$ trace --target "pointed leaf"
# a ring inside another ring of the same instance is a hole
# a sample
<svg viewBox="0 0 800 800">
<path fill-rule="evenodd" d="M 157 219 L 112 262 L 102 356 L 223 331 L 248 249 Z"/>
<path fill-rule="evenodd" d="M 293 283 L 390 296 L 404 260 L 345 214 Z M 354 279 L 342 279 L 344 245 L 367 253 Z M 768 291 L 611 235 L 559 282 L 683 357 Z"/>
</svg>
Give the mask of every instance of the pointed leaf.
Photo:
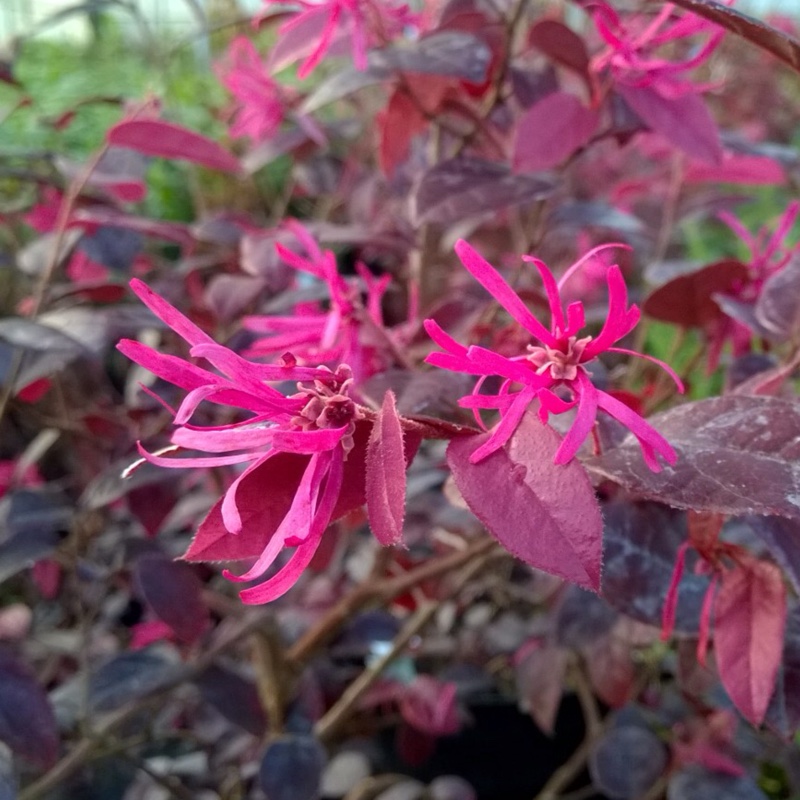
<svg viewBox="0 0 800 800">
<path fill-rule="evenodd" d="M 563 682 L 567 667 L 569 654 L 567 650 L 555 644 L 546 644 L 529 651 L 520 659 L 515 668 L 516 689 L 521 707 L 529 713 L 542 732 L 552 736 L 563 691 Z"/>
<path fill-rule="evenodd" d="M 209 622 L 209 613 L 202 597 L 202 584 L 192 568 L 185 564 L 173 561 L 159 554 L 148 554 L 138 559 L 135 571 L 136 581 L 144 599 L 160 619 L 170 626 L 180 640 L 189 643 L 196 641 L 205 632 Z"/>
<path fill-rule="evenodd" d="M 465 217 L 535 201 L 551 194 L 555 188 L 555 181 L 541 176 L 510 173 L 504 165 L 471 157 L 460 157 L 442 162 L 424 174 L 412 195 L 412 220 L 418 225 L 429 222 L 447 225 L 462 221 Z"/>
<path fill-rule="evenodd" d="M 629 436 L 617 447 L 584 462 L 585 466 L 596 475 L 617 482 L 636 494 L 680 508 L 712 511 L 725 514 L 772 514 L 800 520 L 800 403 L 775 397 L 726 395 L 685 404 L 652 417 L 649 421 L 673 446 L 678 455 L 677 463 L 657 474 L 642 469 L 637 441 Z"/>
<path fill-rule="evenodd" d="M 645 314 L 659 320 L 687 327 L 702 327 L 718 319 L 723 313 L 718 304 L 714 299 L 715 294 L 728 292 L 740 281 L 747 278 L 748 272 L 747 266 L 737 260 L 723 260 L 709 265 L 693 272 L 678 276 L 654 290 L 643 303 L 642 309 Z"/>
<path fill-rule="evenodd" d="M 518 124 L 514 148 L 513 162 L 515 170 L 533 172 L 556 167 L 588 143 L 597 129 L 599 122 L 599 112 L 588 108 L 574 95 L 561 91 L 556 91 L 536 103 L 523 114 Z"/>
<path fill-rule="evenodd" d="M 716 124 L 701 97 L 695 94 L 686 94 L 673 98 L 664 97 L 651 87 L 639 86 L 618 85 L 617 90 L 629 106 L 650 128 L 691 157 L 707 163 L 720 164 L 723 158 L 723 151 Z"/>
<path fill-rule="evenodd" d="M 258 691 L 255 684 L 230 670 L 213 664 L 209 669 L 205 670 L 194 682 L 198 687 L 203 698 L 227 719 L 255 736 L 263 736 L 267 726 L 266 716 L 260 702 Z"/>
<path fill-rule="evenodd" d="M 107 132 L 108 144 L 129 148 L 146 155 L 171 159 L 183 159 L 216 170 L 238 174 L 241 168 L 237 159 L 215 141 L 175 124 L 153 119 L 128 120 L 118 123 Z"/>
<path fill-rule="evenodd" d="M 375 420 L 367 447 L 366 462 L 366 495 L 368 519 L 374 535 L 383 546 L 395 545 L 401 542 L 405 506 L 406 484 L 406 464 L 401 423 L 395 404 L 394 392 L 387 391 L 381 408 Z"/>
<path fill-rule="evenodd" d="M 783 650 L 783 640 L 786 617 L 786 594 L 780 570 L 769 562 L 753 561 L 725 572 L 714 605 L 714 644 L 716 660 L 722 683 L 736 706 L 747 719 L 758 726 L 763 720 L 774 689 Z"/>
<path fill-rule="evenodd" d="M 447 451 L 447 458 L 456 483 L 470 509 L 504 547 L 526 563 L 595 591 L 599 590 L 602 552 L 602 520 L 599 507 L 587 475 L 577 459 L 566 465 L 554 465 L 553 458 L 562 438 L 528 412 L 506 445 L 477 464 L 470 464 L 471 453 L 489 438 L 489 434 L 452 440 Z"/>
<path fill-rule="evenodd" d="M 52 766 L 58 756 L 59 736 L 54 713 L 46 694 L 27 667 L 4 653 L 0 655 L 0 740 L 10 747 L 12 751 L 44 768 Z"/>
<path fill-rule="evenodd" d="M 571 29 L 562 23 L 551 19 L 544 19 L 533 25 L 528 34 L 528 44 L 542 52 L 555 63 L 572 70 L 589 82 L 589 71 L 590 57 L 583 39 Z"/>
</svg>

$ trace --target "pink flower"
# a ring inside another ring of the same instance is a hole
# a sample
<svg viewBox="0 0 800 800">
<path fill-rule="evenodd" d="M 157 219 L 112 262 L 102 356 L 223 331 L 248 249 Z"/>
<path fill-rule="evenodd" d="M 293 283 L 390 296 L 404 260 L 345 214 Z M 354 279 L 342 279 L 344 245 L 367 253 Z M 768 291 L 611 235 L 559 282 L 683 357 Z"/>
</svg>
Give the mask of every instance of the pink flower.
<svg viewBox="0 0 800 800">
<path fill-rule="evenodd" d="M 268 75 L 266 66 L 261 60 L 252 42 L 244 36 L 239 36 L 232 41 L 228 50 L 226 61 L 217 68 L 218 76 L 223 84 L 238 102 L 230 129 L 230 135 L 235 138 L 248 136 L 255 144 L 271 137 L 279 127 L 284 117 L 286 102 L 283 88 Z"/>
<path fill-rule="evenodd" d="M 653 87 L 664 97 L 674 98 L 689 93 L 696 93 L 708 87 L 697 86 L 678 77 L 682 73 L 698 67 L 708 59 L 723 39 L 724 31 L 717 25 L 691 14 L 681 16 L 668 25 L 675 12 L 674 4 L 666 3 L 657 15 L 651 19 L 641 15 L 629 15 L 624 22 L 606 0 L 592 0 L 587 4 L 600 35 L 608 45 L 608 49 L 592 59 L 592 68 L 596 73 L 608 68 L 618 82 L 637 87 Z M 693 36 L 707 34 L 709 38 L 685 61 L 671 61 L 657 56 L 652 52 L 665 45 L 671 46 L 678 41 Z"/>
<path fill-rule="evenodd" d="M 367 51 L 370 46 L 387 44 L 400 34 L 407 25 L 417 25 L 418 19 L 405 4 L 395 4 L 386 0 L 297 0 L 300 9 L 293 18 L 281 25 L 278 32 L 281 41 L 275 50 L 280 50 L 281 44 L 289 43 L 290 57 L 285 62 L 292 63 L 305 55 L 297 75 L 302 79 L 306 77 L 316 68 L 333 46 L 342 40 L 349 41 L 354 63 L 358 70 L 365 70 L 367 66 Z M 267 5 L 281 0 L 263 0 Z M 284 58 L 279 60 L 279 64 L 284 66 Z"/>
<path fill-rule="evenodd" d="M 556 464 L 565 464 L 571 460 L 593 428 L 598 410 L 604 411 L 628 428 L 639 441 L 645 461 L 654 472 L 661 469 L 656 454 L 672 464 L 677 456 L 669 443 L 641 417 L 625 404 L 594 386 L 586 367 L 602 353 L 611 352 L 637 356 L 653 361 L 666 370 L 683 392 L 681 380 L 666 364 L 651 357 L 612 345 L 633 330 L 641 315 L 635 304 L 627 308 L 627 290 L 619 267 L 615 264 L 608 268 L 609 309 L 606 321 L 598 335 L 580 335 L 584 324 L 584 307 L 580 301 L 570 302 L 565 314 L 559 292 L 570 276 L 601 249 L 626 245 L 604 245 L 591 251 L 570 267 L 558 283 L 542 260 L 526 256 L 522 257 L 536 266 L 541 276 L 551 311 L 551 324 L 549 329 L 539 322 L 500 274 L 467 243 L 461 239 L 455 249 L 465 267 L 499 303 L 534 339 L 524 354 L 509 358 L 479 346 L 465 347 L 451 338 L 432 320 L 425 320 L 425 330 L 445 352 L 430 354 L 426 360 L 435 366 L 481 376 L 472 393 L 459 401 L 462 407 L 472 408 L 480 425 L 479 409 L 497 409 L 501 417 L 490 438 L 471 455 L 471 462 L 477 463 L 504 445 L 512 435 L 529 405 L 538 400 L 538 415 L 545 424 L 551 414 L 560 414 L 576 407 L 576 419 L 557 450 L 554 460 Z M 497 395 L 478 394 L 485 378 L 496 375 L 504 379 Z"/>
<path fill-rule="evenodd" d="M 367 343 L 369 328 L 374 338 L 389 335 L 384 329 L 380 303 L 390 281 L 390 276 L 374 277 L 365 265 L 358 262 L 356 268 L 366 288 L 366 303 L 362 304 L 360 287 L 339 274 L 334 252 L 322 251 L 307 230 L 297 222 L 291 220 L 287 225 L 302 245 L 309 257 L 305 258 L 280 244 L 275 245 L 277 252 L 294 269 L 312 276 L 326 284 L 329 292 L 329 306 L 326 311 L 317 303 L 307 303 L 296 306 L 291 316 L 248 316 L 243 321 L 244 328 L 269 335 L 253 343 L 244 354 L 251 357 L 280 355 L 288 350 L 302 363 L 347 363 L 352 369 L 356 382 L 361 382 L 382 367 L 374 342 Z"/>
<path fill-rule="evenodd" d="M 241 599 L 247 603 L 269 602 L 290 589 L 311 560 L 330 521 L 342 486 L 344 463 L 352 446 L 356 420 L 361 418 L 361 408 L 348 396 L 352 381 L 349 368 L 343 365 L 334 372 L 327 368 L 298 367 L 289 355 L 281 365 L 253 364 L 213 340 L 176 309 L 140 281 L 131 281 L 132 290 L 155 314 L 191 346 L 190 355 L 207 360 L 218 372 L 204 369 L 175 356 L 160 353 L 136 341 L 124 340 L 117 345 L 120 352 L 161 378 L 189 392 L 174 414 L 177 427 L 171 437 L 172 446 L 153 455 L 138 445 L 144 459 L 163 467 L 192 468 L 248 464 L 226 491 L 220 508 L 225 529 L 235 536 L 246 525 L 237 503 L 237 490 L 243 479 L 279 452 L 310 455 L 290 508 L 279 527 L 268 539 L 264 551 L 245 575 L 235 576 L 226 571 L 225 576 L 234 581 L 251 581 L 265 574 L 284 548 L 295 548 L 287 563 L 273 576 L 257 586 L 241 591 Z M 252 415 L 246 420 L 218 426 L 201 427 L 190 423 L 196 409 L 204 401 L 242 409 Z M 278 381 L 299 381 L 297 392 L 287 396 L 269 384 Z M 178 458 L 174 455 L 186 448 L 210 454 L 202 457 Z"/>
</svg>

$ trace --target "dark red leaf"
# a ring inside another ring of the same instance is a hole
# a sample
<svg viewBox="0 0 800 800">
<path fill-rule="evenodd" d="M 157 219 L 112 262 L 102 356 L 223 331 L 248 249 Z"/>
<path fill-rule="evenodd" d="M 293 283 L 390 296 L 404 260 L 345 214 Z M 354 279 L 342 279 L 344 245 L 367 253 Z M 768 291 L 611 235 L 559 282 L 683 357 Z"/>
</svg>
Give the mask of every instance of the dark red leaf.
<svg viewBox="0 0 800 800">
<path fill-rule="evenodd" d="M 234 173 L 239 173 L 241 168 L 237 159 L 215 141 L 176 124 L 154 119 L 124 120 L 108 130 L 106 138 L 109 144 L 129 148 L 146 155 L 171 159 L 183 159 L 216 170 Z"/>
<path fill-rule="evenodd" d="M 588 108 L 575 96 L 567 92 L 557 91 L 539 101 L 524 113 L 519 121 L 514 148 L 513 162 L 515 170 L 533 172 L 552 168 L 560 164 L 588 143 L 597 129 L 599 121 L 599 112 Z"/>
<path fill-rule="evenodd" d="M 598 638 L 583 647 L 582 651 L 593 691 L 601 701 L 612 708 L 621 708 L 630 700 L 635 688 L 636 676 L 636 667 L 632 657 L 630 644 L 612 630 L 606 635 Z"/>
<path fill-rule="evenodd" d="M 726 395 L 686 404 L 654 416 L 649 421 L 674 447 L 678 455 L 677 463 L 657 474 L 642 468 L 638 444 L 630 435 L 619 446 L 584 462 L 585 466 L 597 475 L 616 482 L 642 497 L 654 499 L 678 508 L 712 511 L 729 515 L 770 514 L 798 519 L 800 512 L 800 403 L 775 397 Z"/>
<path fill-rule="evenodd" d="M 391 391 L 387 391 L 373 426 L 366 452 L 366 495 L 368 519 L 373 533 L 383 546 L 398 545 L 402 538 L 403 519 L 405 512 L 406 478 L 406 463 L 404 452 L 403 432 L 395 404 L 395 397 Z"/>
<path fill-rule="evenodd" d="M 575 72 L 589 82 L 589 66 L 590 58 L 583 39 L 571 29 L 562 23 L 555 20 L 544 19 L 533 25 L 528 34 L 528 44 L 544 53 L 550 60 Z"/>
<path fill-rule="evenodd" d="M 381 168 L 385 175 L 391 178 L 398 166 L 408 158 L 412 138 L 423 131 L 429 125 L 426 117 L 403 89 L 397 89 L 392 95 L 385 109 L 378 118 L 379 137 L 379 159 Z"/>
<path fill-rule="evenodd" d="M 650 128 L 691 157 L 710 164 L 720 164 L 724 156 L 716 124 L 701 97 L 695 94 L 686 94 L 673 98 L 666 98 L 650 87 L 640 86 L 617 85 L 617 90 L 629 106 Z"/>
<path fill-rule="evenodd" d="M 429 222 L 447 225 L 462 221 L 465 217 L 531 202 L 549 195 L 554 191 L 555 181 L 541 176 L 513 174 L 502 164 L 471 157 L 461 157 L 442 162 L 423 175 L 412 196 L 412 218 L 417 225 Z"/>
<path fill-rule="evenodd" d="M 171 560 L 159 554 L 149 554 L 138 559 L 135 570 L 136 582 L 143 598 L 159 618 L 173 629 L 178 639 L 191 644 L 203 635 L 209 624 L 209 613 L 202 596 L 202 583 L 189 565 Z"/>
<path fill-rule="evenodd" d="M 653 291 L 645 300 L 642 307 L 644 312 L 655 319 L 687 327 L 702 327 L 719 318 L 723 314 L 713 296 L 717 293 L 727 293 L 737 282 L 747 278 L 748 272 L 747 266 L 736 260 L 723 260 L 709 265 L 694 272 L 678 276 Z"/>
<path fill-rule="evenodd" d="M 725 572 L 714 605 L 714 646 L 716 661 L 722 682 L 731 699 L 743 715 L 755 725 L 761 724 L 772 696 L 781 661 L 786 614 L 786 593 L 780 569 L 771 563 L 754 560 Z"/>
<path fill-rule="evenodd" d="M 599 590 L 602 554 L 602 518 L 591 484 L 580 463 L 576 459 L 565 465 L 553 465 L 553 457 L 562 439 L 549 427 L 544 425 L 532 414 L 527 414 L 505 447 L 476 464 L 470 463 L 469 458 L 473 451 L 488 438 L 489 434 L 454 439 L 448 447 L 447 458 L 456 483 L 470 509 L 504 547 L 526 563 L 595 591 Z"/>
<path fill-rule="evenodd" d="M 59 749 L 59 735 L 54 714 L 46 693 L 26 666 L 4 653 L 0 657 L 0 738 L 12 751 L 43 768 L 48 768 L 56 761 Z"/>
<path fill-rule="evenodd" d="M 757 19 L 714 0 L 674 0 L 675 4 L 721 26 L 770 53 L 796 71 L 800 72 L 800 42 L 783 32 Z"/>
</svg>

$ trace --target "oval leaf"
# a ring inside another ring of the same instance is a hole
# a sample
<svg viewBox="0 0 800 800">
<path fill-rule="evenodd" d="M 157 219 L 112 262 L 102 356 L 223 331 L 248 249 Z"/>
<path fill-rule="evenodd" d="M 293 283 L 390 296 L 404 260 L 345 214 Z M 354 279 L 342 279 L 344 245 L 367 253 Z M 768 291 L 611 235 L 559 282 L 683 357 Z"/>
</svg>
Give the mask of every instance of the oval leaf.
<svg viewBox="0 0 800 800">
<path fill-rule="evenodd" d="M 642 307 L 645 314 L 659 320 L 687 327 L 702 327 L 718 319 L 723 313 L 713 296 L 718 293 L 725 293 L 731 290 L 737 282 L 747 278 L 749 272 L 745 264 L 735 260 L 723 260 L 709 265 L 696 271 L 678 276 L 653 291 L 647 298 Z"/>
<path fill-rule="evenodd" d="M 375 420 L 367 448 L 366 461 L 366 494 L 368 519 L 374 535 L 383 546 L 397 545 L 401 541 L 405 506 L 406 484 L 406 463 L 401 422 L 396 409 L 394 393 L 388 390 L 384 396 L 383 404 Z"/>
<path fill-rule="evenodd" d="M 672 98 L 666 98 L 650 87 L 640 86 L 617 85 L 617 90 L 627 104 L 648 127 L 693 158 L 703 162 L 718 165 L 723 161 L 723 152 L 718 130 L 716 124 L 702 99 L 697 94 L 686 94 Z"/>
<path fill-rule="evenodd" d="M 753 513 L 800 519 L 800 403 L 774 397 L 726 395 L 686 404 L 649 418 L 650 422 L 673 446 L 678 455 L 677 463 L 657 474 L 642 469 L 637 441 L 629 435 L 620 446 L 584 462 L 585 466 L 597 475 L 614 481 L 643 497 L 658 500 L 674 507 L 737 515 Z"/>
<path fill-rule="evenodd" d="M 487 439 L 489 434 L 452 440 L 447 451 L 447 459 L 457 485 L 470 509 L 504 547 L 518 558 L 533 566 L 595 591 L 599 590 L 602 553 L 602 519 L 592 486 L 581 464 L 576 459 L 565 465 L 553 465 L 553 457 L 562 439 L 529 412 L 505 446 L 476 465 L 469 462 L 470 454 Z"/>
<path fill-rule="evenodd" d="M 44 768 L 51 766 L 56 760 L 59 748 L 59 737 L 55 717 L 46 693 L 26 667 L 4 653 L 0 658 L 0 740 L 9 746 L 13 752 Z"/>
<path fill-rule="evenodd" d="M 723 685 L 736 706 L 746 718 L 758 726 L 763 720 L 772 695 L 781 661 L 786 617 L 786 594 L 781 572 L 774 564 L 760 561 L 753 561 L 724 573 L 720 588 L 714 603 L 714 646 L 717 665 Z"/>
<path fill-rule="evenodd" d="M 319 795 L 319 789 L 322 775 L 326 762 L 325 750 L 317 740 L 310 736 L 284 736 L 272 742 L 267 748 L 263 756 L 259 772 L 261 786 L 268 800 L 315 800 Z"/>
<path fill-rule="evenodd" d="M 209 622 L 209 613 L 202 597 L 202 584 L 192 568 L 185 564 L 175 562 L 159 554 L 148 554 L 138 559 L 136 566 L 136 581 L 144 599 L 160 619 L 172 628 L 178 638 L 183 641 L 189 643 L 196 641 L 205 632 Z"/>
<path fill-rule="evenodd" d="M 557 91 L 540 100 L 524 113 L 519 121 L 514 148 L 513 162 L 515 170 L 532 172 L 549 169 L 557 166 L 589 142 L 598 127 L 600 113 L 584 106 L 578 98 L 566 92 Z"/>
<path fill-rule="evenodd" d="M 590 772 L 594 784 L 605 796 L 614 800 L 634 800 L 645 795 L 658 779 L 668 764 L 667 749 L 657 736 L 646 728 L 634 725 L 624 725 L 610 730 L 602 736 L 593 749 L 589 763 Z"/>
<path fill-rule="evenodd" d="M 107 133 L 108 144 L 129 148 L 146 155 L 170 159 L 183 159 L 216 170 L 234 173 L 240 172 L 240 165 L 237 159 L 216 142 L 192 131 L 175 124 L 153 119 L 122 121 L 111 128 Z"/>
<path fill-rule="evenodd" d="M 698 766 L 690 766 L 673 775 L 668 785 L 667 800 L 737 800 L 767 800 L 767 796 L 761 790 L 752 778 L 748 776 L 737 777 L 720 772 L 713 772 Z"/>
</svg>

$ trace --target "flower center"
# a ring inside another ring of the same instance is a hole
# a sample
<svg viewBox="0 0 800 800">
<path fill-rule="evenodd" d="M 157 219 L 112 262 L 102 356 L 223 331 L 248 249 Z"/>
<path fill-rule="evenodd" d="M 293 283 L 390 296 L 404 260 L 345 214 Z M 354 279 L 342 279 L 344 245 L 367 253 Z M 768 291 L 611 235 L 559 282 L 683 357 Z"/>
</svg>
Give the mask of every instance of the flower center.
<svg viewBox="0 0 800 800">
<path fill-rule="evenodd" d="M 576 378 L 584 350 L 592 337 L 588 336 L 579 339 L 574 335 L 560 342 L 558 347 L 528 345 L 529 354 L 526 359 L 536 367 L 536 373 L 541 375 L 548 372 L 554 380 L 572 381 Z"/>
<path fill-rule="evenodd" d="M 297 416 L 292 419 L 292 425 L 303 430 L 311 430 L 349 427 L 341 441 L 346 453 L 353 447 L 352 435 L 355 429 L 355 423 L 361 416 L 358 404 L 348 395 L 353 382 L 351 369 L 346 365 L 340 365 L 335 372 L 330 372 L 330 376 L 316 379 L 311 386 L 298 384 L 299 393 L 294 397 L 307 397 L 305 404 Z"/>
</svg>

